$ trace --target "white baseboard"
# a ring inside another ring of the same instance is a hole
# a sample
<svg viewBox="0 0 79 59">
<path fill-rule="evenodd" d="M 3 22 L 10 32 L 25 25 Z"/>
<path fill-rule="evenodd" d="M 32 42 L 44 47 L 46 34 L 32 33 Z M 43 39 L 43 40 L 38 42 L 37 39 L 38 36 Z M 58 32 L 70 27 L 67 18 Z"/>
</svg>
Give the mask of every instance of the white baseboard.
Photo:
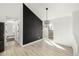
<svg viewBox="0 0 79 59">
<path fill-rule="evenodd" d="M 37 40 L 33 42 L 23 45 L 21 46 L 24 47 L 31 45 L 40 41 L 44 39 L 40 39 L 38 40 Z"/>
</svg>

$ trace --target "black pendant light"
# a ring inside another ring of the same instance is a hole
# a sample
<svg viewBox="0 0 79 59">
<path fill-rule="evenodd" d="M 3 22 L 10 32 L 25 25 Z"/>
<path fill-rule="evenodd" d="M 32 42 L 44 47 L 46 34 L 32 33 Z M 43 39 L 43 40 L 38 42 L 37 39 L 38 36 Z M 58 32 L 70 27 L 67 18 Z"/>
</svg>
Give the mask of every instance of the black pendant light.
<svg viewBox="0 0 79 59">
<path fill-rule="evenodd" d="M 46 8 L 46 20 L 44 21 L 45 25 L 45 26 L 47 29 L 49 24 L 48 17 L 48 8 Z"/>
</svg>

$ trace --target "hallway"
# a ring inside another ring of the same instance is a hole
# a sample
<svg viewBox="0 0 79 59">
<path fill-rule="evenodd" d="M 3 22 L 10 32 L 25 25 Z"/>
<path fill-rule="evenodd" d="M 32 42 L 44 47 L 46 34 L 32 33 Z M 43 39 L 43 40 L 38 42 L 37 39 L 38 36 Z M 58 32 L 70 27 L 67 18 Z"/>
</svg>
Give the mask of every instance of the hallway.
<svg viewBox="0 0 79 59">
<path fill-rule="evenodd" d="M 0 54 L 2 56 L 72 56 L 73 52 L 72 54 L 72 48 L 71 48 L 64 46 L 63 47 L 67 50 L 58 49 L 57 47 L 53 46 L 51 46 L 48 44 L 43 40 L 39 41 L 35 43 L 31 44 L 33 45 L 28 45 L 24 47 L 19 46 L 15 41 L 11 41 L 7 43 L 8 45 L 8 47 L 6 47 L 5 51 L 1 53 Z"/>
</svg>

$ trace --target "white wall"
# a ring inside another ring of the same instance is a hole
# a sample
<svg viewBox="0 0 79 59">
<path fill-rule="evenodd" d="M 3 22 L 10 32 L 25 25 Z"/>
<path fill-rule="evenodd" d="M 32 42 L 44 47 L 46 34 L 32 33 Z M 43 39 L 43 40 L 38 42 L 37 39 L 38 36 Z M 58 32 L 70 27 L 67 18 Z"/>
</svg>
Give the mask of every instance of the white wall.
<svg viewBox="0 0 79 59">
<path fill-rule="evenodd" d="M 75 55 L 79 55 L 79 11 L 76 11 L 72 13 L 73 17 L 73 31 L 74 37 L 76 41 L 77 45 L 76 47 L 76 51 Z"/>
<path fill-rule="evenodd" d="M 73 37 L 72 28 L 72 16 L 67 16 L 63 17 L 50 20 L 52 23 L 54 27 L 54 31 L 53 29 L 54 33 L 54 42 L 68 46 L 72 46 Z"/>
<path fill-rule="evenodd" d="M 68 16 L 60 18 L 55 18 L 57 19 L 49 20 L 51 21 L 53 26 L 54 26 L 54 42 L 64 45 L 69 46 L 73 48 L 73 55 L 79 55 L 79 35 L 78 30 L 79 32 L 79 28 L 78 24 L 79 26 L 78 20 L 79 22 L 78 18 L 79 20 L 79 11 L 77 11 L 73 13 L 72 16 Z"/>
<path fill-rule="evenodd" d="M 5 16 L 12 17 L 13 18 L 22 19 L 22 7 L 20 3 L 0 3 L 0 17 Z"/>
</svg>

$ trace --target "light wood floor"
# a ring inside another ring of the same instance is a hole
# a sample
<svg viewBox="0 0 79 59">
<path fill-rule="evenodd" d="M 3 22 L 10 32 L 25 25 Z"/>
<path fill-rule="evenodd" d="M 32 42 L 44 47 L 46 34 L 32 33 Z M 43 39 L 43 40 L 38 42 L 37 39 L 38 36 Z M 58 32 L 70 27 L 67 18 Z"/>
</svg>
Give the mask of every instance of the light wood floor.
<svg viewBox="0 0 79 59">
<path fill-rule="evenodd" d="M 21 47 L 14 41 L 9 42 L 7 43 L 8 45 L 5 50 L 4 52 L 0 53 L 1 56 L 72 56 L 72 48 L 71 48 L 64 46 L 63 47 L 67 50 L 58 49 L 57 47 L 53 46 L 51 46 L 44 41 L 40 41 L 31 45 L 29 45 L 25 47 Z"/>
</svg>

